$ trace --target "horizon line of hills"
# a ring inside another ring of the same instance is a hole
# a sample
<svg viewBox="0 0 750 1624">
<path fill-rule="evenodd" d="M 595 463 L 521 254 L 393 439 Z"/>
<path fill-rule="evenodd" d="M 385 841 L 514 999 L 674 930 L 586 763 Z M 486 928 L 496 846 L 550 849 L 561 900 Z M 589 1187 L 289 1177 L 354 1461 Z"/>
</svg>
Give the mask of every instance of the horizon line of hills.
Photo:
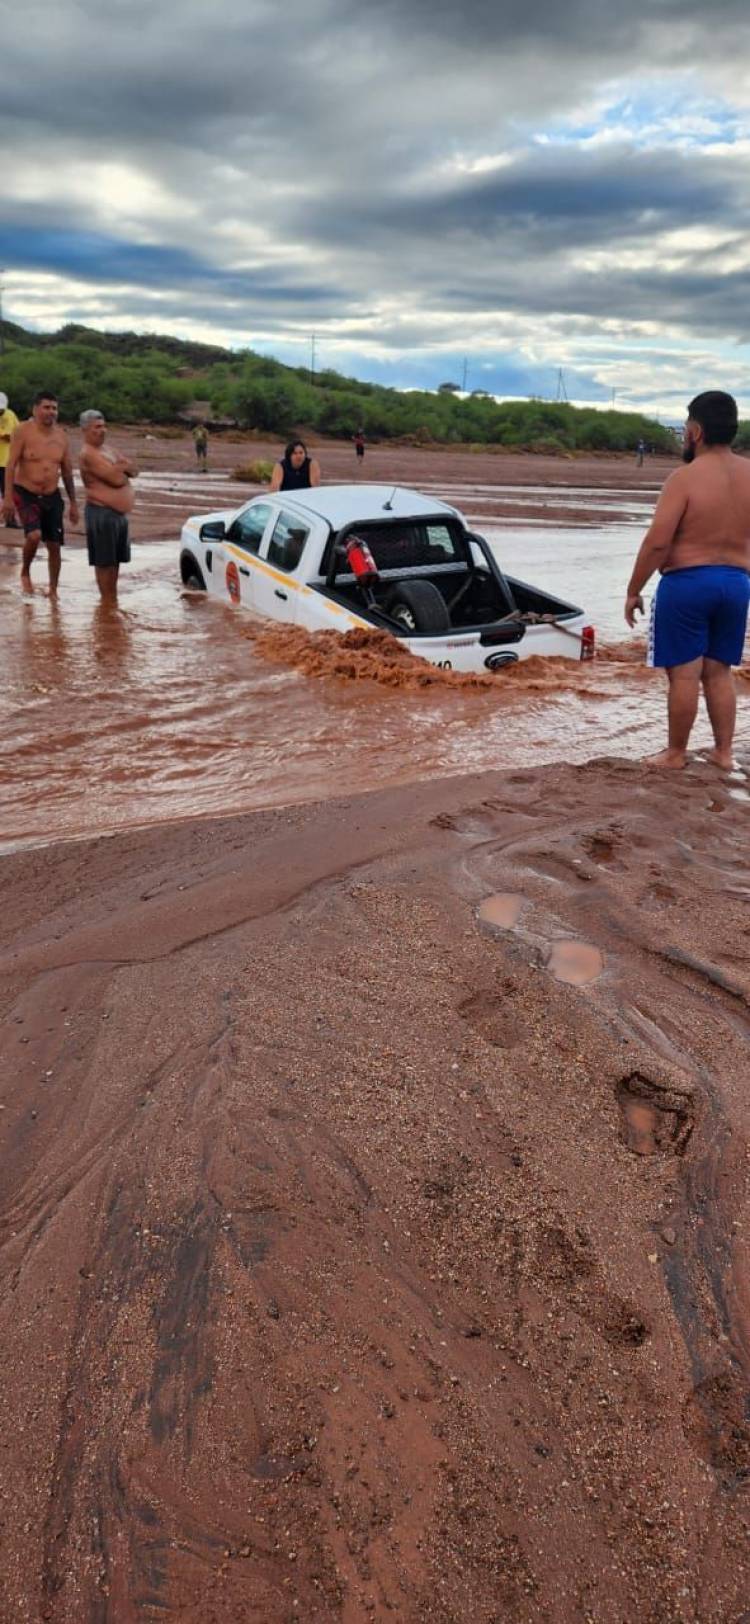
<svg viewBox="0 0 750 1624">
<path fill-rule="evenodd" d="M 208 417 L 218 427 L 230 425 L 285 437 L 308 429 L 333 438 L 348 438 L 361 428 L 368 438 L 428 446 L 435 443 L 566 454 L 582 451 L 634 452 L 641 440 L 652 451 L 675 453 L 674 431 L 642 413 L 582 407 L 537 399 L 500 401 L 480 390 L 466 397 L 451 383 L 433 391 L 396 389 L 359 381 L 327 368 L 312 376 L 308 367 L 294 367 L 248 350 L 238 352 L 165 334 L 110 333 L 71 323 L 52 333 L 35 333 L 4 319 L 0 324 L 0 386 L 19 416 L 28 414 L 35 391 L 46 386 L 57 392 L 63 416 L 70 421 L 92 405 L 118 423 L 174 424 L 188 420 L 197 400 L 209 406 Z"/>
</svg>

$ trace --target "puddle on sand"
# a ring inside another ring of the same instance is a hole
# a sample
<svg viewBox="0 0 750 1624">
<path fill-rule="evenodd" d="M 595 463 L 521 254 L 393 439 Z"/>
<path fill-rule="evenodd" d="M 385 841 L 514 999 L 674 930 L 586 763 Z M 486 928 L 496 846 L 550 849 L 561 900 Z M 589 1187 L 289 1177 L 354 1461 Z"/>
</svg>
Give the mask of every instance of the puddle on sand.
<svg viewBox="0 0 750 1624">
<path fill-rule="evenodd" d="M 510 893 L 498 893 L 485 898 L 479 906 L 478 915 L 483 922 L 497 928 L 510 929 L 516 925 L 520 916 L 524 900 L 522 896 Z"/>
<path fill-rule="evenodd" d="M 660 1154 L 683 1154 L 694 1127 L 694 1114 L 690 1101 L 658 1086 L 636 1073 L 622 1080 L 615 1090 L 621 1114 L 623 1140 L 629 1150 L 638 1156 L 652 1156 Z"/>
<path fill-rule="evenodd" d="M 569 940 L 560 940 L 553 943 L 546 968 L 559 980 L 572 985 L 584 985 L 596 979 L 603 971 L 603 958 L 601 953 L 596 947 L 582 942 Z"/>
<path fill-rule="evenodd" d="M 628 1148 L 636 1154 L 643 1156 L 655 1155 L 659 1148 L 657 1133 L 660 1114 L 653 1104 L 642 1099 L 630 1098 L 622 1102 L 624 1132 Z"/>
</svg>

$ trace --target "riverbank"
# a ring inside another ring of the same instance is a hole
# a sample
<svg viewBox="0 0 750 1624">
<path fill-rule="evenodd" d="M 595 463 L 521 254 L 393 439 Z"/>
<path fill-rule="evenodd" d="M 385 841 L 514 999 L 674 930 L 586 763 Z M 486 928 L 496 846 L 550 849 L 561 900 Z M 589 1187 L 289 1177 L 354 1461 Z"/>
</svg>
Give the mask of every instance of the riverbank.
<svg viewBox="0 0 750 1624">
<path fill-rule="evenodd" d="M 750 1579 L 747 1539 L 750 1351 L 747 1058 L 749 953 L 746 771 L 729 780 L 698 762 L 668 778 L 622 760 L 457 778 L 320 804 L 142 830 L 6 856 L 2 943 L 2 1336 L 7 1376 L 0 1392 L 4 1536 L 0 1613 L 15 1620 L 124 1619 L 168 1611 L 185 1620 L 365 1620 L 651 1620 L 719 1624 L 742 1618 Z"/>
<path fill-rule="evenodd" d="M 493 519 L 599 525 L 611 523 L 623 499 L 653 504 L 664 480 L 677 465 L 676 459 L 662 456 L 647 457 L 641 468 L 632 456 L 599 454 L 562 457 L 450 446 L 424 448 L 383 442 L 370 445 L 360 467 L 351 443 L 312 438 L 309 445 L 320 462 L 323 483 L 345 483 L 363 480 L 437 491 L 449 485 L 456 493 L 447 497 L 461 508 L 462 492 L 481 493 Z M 191 436 L 174 431 L 140 430 L 111 425 L 109 444 L 132 455 L 145 477 L 139 482 L 131 529 L 134 542 L 162 538 L 168 531 L 175 534 L 190 513 L 214 506 L 239 506 L 263 487 L 230 480 L 234 471 L 255 461 L 275 462 L 283 448 L 279 441 L 238 433 L 214 434 L 210 438 L 207 474 L 199 471 Z M 78 468 L 79 431 L 69 430 L 74 464 Z M 555 502 L 556 488 L 564 500 Z M 216 480 L 225 490 L 214 489 Z"/>
</svg>

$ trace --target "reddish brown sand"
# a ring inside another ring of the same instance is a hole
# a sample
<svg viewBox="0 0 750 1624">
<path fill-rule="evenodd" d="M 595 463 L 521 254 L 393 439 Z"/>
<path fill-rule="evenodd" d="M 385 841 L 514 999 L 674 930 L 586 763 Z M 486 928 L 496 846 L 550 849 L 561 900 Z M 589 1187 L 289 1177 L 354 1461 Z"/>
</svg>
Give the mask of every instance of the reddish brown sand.
<svg viewBox="0 0 750 1624">
<path fill-rule="evenodd" d="M 171 1618 L 197 1623 L 384 1620 L 725 1624 L 747 1618 L 750 1572 L 748 1012 L 750 935 L 746 789 L 697 763 L 674 778 L 618 761 L 425 784 L 343 802 L 159 828 L 6 857 L 2 944 L 0 1495 L 2 1499 L 1 1619 L 75 1624 Z M 555 979 L 552 946 L 563 939 L 599 950 L 602 972 L 579 987 Z M 523 899 L 510 929 L 478 918 L 482 900 L 504 894 Z"/>
</svg>

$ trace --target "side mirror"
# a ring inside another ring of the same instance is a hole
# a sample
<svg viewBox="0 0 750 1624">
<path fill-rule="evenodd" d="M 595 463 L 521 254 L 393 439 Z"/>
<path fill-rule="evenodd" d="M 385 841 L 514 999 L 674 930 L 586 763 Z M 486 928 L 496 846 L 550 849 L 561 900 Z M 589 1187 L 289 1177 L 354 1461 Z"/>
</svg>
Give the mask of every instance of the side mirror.
<svg viewBox="0 0 750 1624">
<path fill-rule="evenodd" d="M 199 539 L 204 542 L 215 541 L 220 541 L 225 539 L 226 533 L 225 523 L 221 520 L 215 521 L 208 521 L 201 526 L 199 533 Z"/>
</svg>

